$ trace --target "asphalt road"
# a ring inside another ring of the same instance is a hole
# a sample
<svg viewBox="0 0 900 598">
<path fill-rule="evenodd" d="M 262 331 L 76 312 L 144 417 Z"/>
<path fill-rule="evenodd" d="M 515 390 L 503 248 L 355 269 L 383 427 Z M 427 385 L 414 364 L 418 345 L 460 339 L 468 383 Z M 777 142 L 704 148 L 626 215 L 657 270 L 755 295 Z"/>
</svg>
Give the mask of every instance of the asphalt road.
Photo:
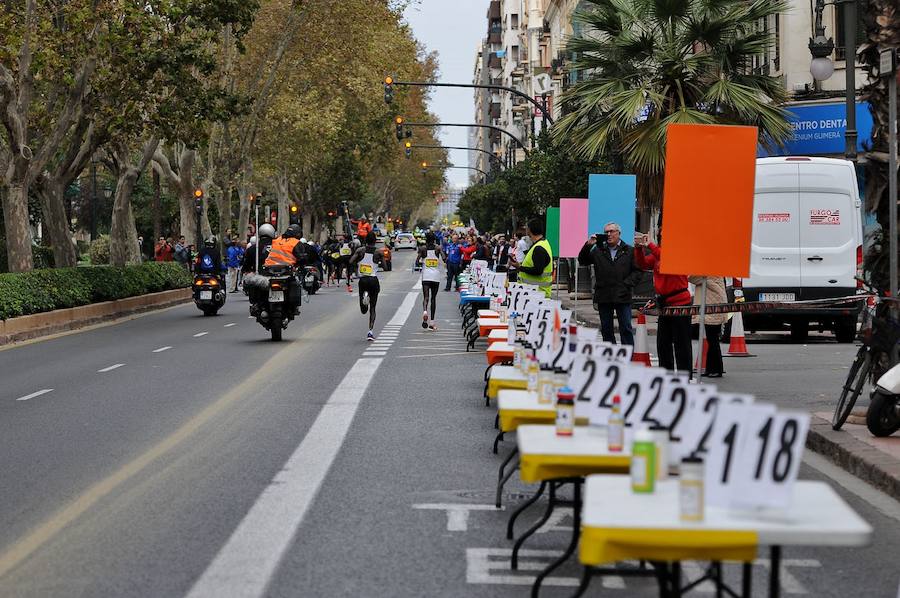
<svg viewBox="0 0 900 598">
<path fill-rule="evenodd" d="M 499 458 L 490 452 L 494 412 L 481 401 L 483 353 L 465 353 L 453 294 L 441 292 L 437 332 L 423 331 L 411 251 L 397 255 L 394 272 L 383 274 L 376 346 L 365 343 L 366 319 L 359 313 L 356 296 L 341 288 L 324 289 L 312 299 L 278 345 L 247 314 L 246 298 L 233 295 L 217 318 L 204 318 L 191 304 L 120 323 L 0 351 L 0 576 L 0 596 L 524 596 L 535 568 L 566 544 L 570 522 L 564 511 L 528 544 L 522 572 L 508 570 L 510 543 L 504 536 L 507 513 L 490 507 Z M 827 479 L 876 530 L 874 545 L 860 550 L 788 549 L 785 554 L 784 596 L 895 596 L 897 591 L 896 555 L 900 549 L 900 505 L 812 456 L 801 477 Z M 824 351 L 772 344 L 767 355 L 726 364 L 724 384 L 765 391 L 769 400 L 807 400 L 818 371 L 833 377 L 848 361 Z M 592 592 L 626 597 L 656 595 L 648 581 L 612 579 L 592 584 Z M 547 586 L 547 596 L 569 596 L 579 568 L 570 563 Z M 784 378 L 760 390 L 762 368 L 784 368 Z M 514 504 L 532 488 L 512 482 L 505 503 Z M 764 561 L 756 567 L 756 590 L 763 589 Z M 447 508 L 469 514 L 448 519 Z"/>
</svg>

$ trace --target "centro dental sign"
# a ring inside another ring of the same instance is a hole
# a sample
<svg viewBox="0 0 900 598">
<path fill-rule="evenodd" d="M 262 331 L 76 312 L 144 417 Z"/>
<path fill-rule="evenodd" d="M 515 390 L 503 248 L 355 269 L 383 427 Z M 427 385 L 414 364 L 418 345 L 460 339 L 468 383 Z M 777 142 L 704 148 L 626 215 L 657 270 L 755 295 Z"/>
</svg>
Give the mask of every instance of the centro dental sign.
<svg viewBox="0 0 900 598">
<path fill-rule="evenodd" d="M 783 155 L 843 155 L 844 151 L 846 126 L 846 108 L 843 102 L 787 107 L 789 124 L 792 130 L 792 136 L 788 139 L 785 149 L 770 153 L 761 148 L 758 153 L 759 157 Z M 867 102 L 857 102 L 856 111 L 858 138 L 857 151 L 863 151 L 864 145 L 870 143 L 872 131 L 872 116 Z"/>
</svg>

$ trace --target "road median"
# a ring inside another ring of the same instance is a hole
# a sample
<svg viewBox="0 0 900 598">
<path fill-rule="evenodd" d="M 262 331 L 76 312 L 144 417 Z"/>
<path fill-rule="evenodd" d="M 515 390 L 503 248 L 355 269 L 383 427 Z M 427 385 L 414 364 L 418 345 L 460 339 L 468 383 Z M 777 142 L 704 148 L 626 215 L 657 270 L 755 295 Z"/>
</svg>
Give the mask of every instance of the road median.
<svg viewBox="0 0 900 598">
<path fill-rule="evenodd" d="M 191 300 L 191 288 L 183 288 L 141 295 L 115 300 L 21 316 L 0 321 L 0 346 L 82 328 L 154 310 L 162 309 L 184 303 Z"/>
</svg>

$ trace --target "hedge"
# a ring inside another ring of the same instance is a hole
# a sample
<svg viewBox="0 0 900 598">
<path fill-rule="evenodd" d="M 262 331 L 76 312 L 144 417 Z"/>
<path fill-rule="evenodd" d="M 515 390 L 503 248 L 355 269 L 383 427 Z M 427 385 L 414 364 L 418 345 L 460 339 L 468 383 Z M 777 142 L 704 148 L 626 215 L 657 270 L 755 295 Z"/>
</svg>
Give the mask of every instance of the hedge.
<svg viewBox="0 0 900 598">
<path fill-rule="evenodd" d="M 171 262 L 158 263 L 150 262 L 145 264 L 123 267 L 101 266 L 37 270 L 21 273 L 10 273 L 0 274 L 0 320 L 63 308 L 67 308 L 190 286 L 192 281 L 190 273 L 177 263 Z"/>
</svg>

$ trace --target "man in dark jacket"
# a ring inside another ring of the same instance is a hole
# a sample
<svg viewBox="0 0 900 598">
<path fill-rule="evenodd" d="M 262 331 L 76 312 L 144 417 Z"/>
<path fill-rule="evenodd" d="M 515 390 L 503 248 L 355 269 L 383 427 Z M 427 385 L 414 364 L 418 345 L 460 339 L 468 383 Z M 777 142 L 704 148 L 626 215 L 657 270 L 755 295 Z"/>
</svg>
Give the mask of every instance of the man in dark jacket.
<svg viewBox="0 0 900 598">
<path fill-rule="evenodd" d="M 601 332 L 603 341 L 616 343 L 614 332 L 613 313 L 615 311 L 618 321 L 621 344 L 634 345 L 631 317 L 632 289 L 642 278 L 642 273 L 634 263 L 633 249 L 621 239 L 621 229 L 618 224 L 611 222 L 604 225 L 604 232 L 600 239 L 593 235 L 589 241 L 582 249 L 578 257 L 579 264 L 583 266 L 593 266 L 595 283 L 594 294 L 594 303 L 598 310 L 601 322 Z"/>
</svg>

